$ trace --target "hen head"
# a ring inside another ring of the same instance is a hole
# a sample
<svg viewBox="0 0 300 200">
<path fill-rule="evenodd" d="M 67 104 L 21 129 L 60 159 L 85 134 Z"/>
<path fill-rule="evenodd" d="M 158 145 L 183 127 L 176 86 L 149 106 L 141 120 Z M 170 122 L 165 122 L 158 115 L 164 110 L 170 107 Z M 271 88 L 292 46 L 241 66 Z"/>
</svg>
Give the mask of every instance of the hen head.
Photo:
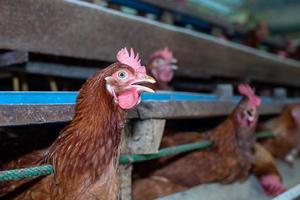
<svg viewBox="0 0 300 200">
<path fill-rule="evenodd" d="M 145 91 L 146 92 L 154 92 L 153 90 L 147 87 L 140 85 L 142 83 L 155 83 L 155 81 L 152 77 L 147 75 L 145 67 L 141 65 L 141 60 L 139 59 L 139 55 L 134 53 L 133 49 L 130 49 L 130 54 L 126 48 L 122 48 L 117 54 L 117 58 L 118 62 L 113 65 L 111 69 L 108 73 L 105 78 L 106 82 L 106 88 L 113 97 L 115 103 L 119 105 L 123 109 L 131 109 L 140 102 L 140 94 Z"/>
<path fill-rule="evenodd" d="M 242 102 L 239 106 L 237 114 L 237 119 L 240 124 L 244 127 L 252 127 L 256 124 L 258 117 L 257 109 L 261 102 L 260 98 L 257 95 L 256 97 L 254 90 L 248 85 L 242 84 L 238 86 L 239 93 L 240 93 L 244 98 Z"/>
<path fill-rule="evenodd" d="M 153 75 L 155 79 L 161 82 L 169 82 L 173 79 L 174 75 L 174 70 L 178 69 L 176 65 L 177 61 L 174 57 L 172 51 L 171 51 L 167 48 L 163 48 L 165 49 L 161 49 L 153 53 L 150 57 L 149 65 L 149 69 Z"/>
</svg>

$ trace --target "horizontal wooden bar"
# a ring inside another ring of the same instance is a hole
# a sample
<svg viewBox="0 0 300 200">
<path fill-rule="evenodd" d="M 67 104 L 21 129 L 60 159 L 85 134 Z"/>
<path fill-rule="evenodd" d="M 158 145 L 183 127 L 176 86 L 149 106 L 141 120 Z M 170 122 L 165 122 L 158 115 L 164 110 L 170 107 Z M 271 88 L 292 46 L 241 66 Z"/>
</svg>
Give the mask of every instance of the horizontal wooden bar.
<svg viewBox="0 0 300 200">
<path fill-rule="evenodd" d="M 233 110 L 236 105 L 235 103 L 221 102 L 150 102 L 146 102 L 141 104 L 135 109 L 128 111 L 128 119 L 138 118 L 139 119 L 173 119 L 196 118 L 219 116 L 227 115 Z M 67 122 L 72 119 L 74 112 L 74 105 L 70 105 L 66 104 L 62 105 L 49 105 L 42 104 L 38 105 L 0 105 L 0 126 L 35 125 L 33 124 L 56 123 Z M 264 105 L 260 107 L 260 115 L 279 114 L 285 104 L 277 104 L 275 105 Z"/>
<path fill-rule="evenodd" d="M 66 122 L 70 121 L 73 117 L 74 109 L 74 105 L 17 105 L 19 106 L 13 105 L 0 105 L 0 126 L 8 126 L 29 125 L 51 123 Z"/>
<path fill-rule="evenodd" d="M 99 60 L 111 62 L 115 60 L 116 51 L 125 46 L 132 47 L 141 54 L 142 59 L 145 63 L 151 52 L 166 45 L 174 51 L 174 55 L 178 58 L 180 67 L 176 75 L 197 78 L 212 76 L 243 79 L 281 84 L 300 86 L 300 66 L 299 62 L 287 59 L 280 59 L 274 55 L 240 45 L 225 41 L 193 31 L 164 24 L 136 16 L 130 16 L 120 12 L 104 8 L 91 4 L 73 0 L 55 1 L 33 0 L 1 0 L 0 5 L 1 9 L 0 16 L 0 49 L 25 49 L 32 52 Z"/>
<path fill-rule="evenodd" d="M 1 68 L 2 71 L 11 72 L 17 72 L 29 74 L 58 77 L 65 78 L 78 79 L 85 80 L 91 76 L 91 75 L 95 74 L 98 69 L 96 68 L 91 68 L 78 66 L 74 66 L 58 64 L 39 62 L 29 62 L 24 66 L 13 66 L 5 67 Z"/>
<path fill-rule="evenodd" d="M 77 94 L 76 92 L 0 92 L 0 126 L 32 125 L 33 124 L 68 122 L 72 119 L 74 110 L 74 105 Z M 143 119 L 168 119 L 191 118 L 197 118 L 206 117 L 227 115 L 233 110 L 240 98 L 239 96 L 235 96 L 229 101 L 218 100 L 218 97 L 214 95 L 190 93 L 172 92 L 163 92 L 155 94 L 145 93 L 142 97 L 142 103 L 135 109 L 128 111 L 128 119 L 136 118 Z M 262 105 L 259 110 L 260 114 L 264 115 L 271 114 L 276 114 L 280 112 L 285 104 L 290 102 L 294 102 L 298 99 L 291 99 L 287 101 L 277 101 L 270 98 L 263 98 Z"/>
<path fill-rule="evenodd" d="M 27 52 L 23 51 L 10 51 L 12 52 L 7 52 L 0 55 L 0 67 L 3 67 L 11 65 L 19 64 L 28 62 L 29 58 L 29 56 Z"/>
</svg>

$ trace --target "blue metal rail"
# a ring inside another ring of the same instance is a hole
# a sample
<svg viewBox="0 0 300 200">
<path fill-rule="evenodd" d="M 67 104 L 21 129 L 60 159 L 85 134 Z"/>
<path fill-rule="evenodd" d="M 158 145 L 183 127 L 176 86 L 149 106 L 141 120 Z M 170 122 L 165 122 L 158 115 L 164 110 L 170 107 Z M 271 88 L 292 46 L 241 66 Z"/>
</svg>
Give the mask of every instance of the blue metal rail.
<svg viewBox="0 0 300 200">
<path fill-rule="evenodd" d="M 50 104 L 54 105 L 61 104 L 74 104 L 78 93 L 76 92 L 0 92 L 0 105 L 25 105 L 46 104 Z M 142 93 L 142 102 L 153 101 L 187 101 L 212 102 L 219 101 L 218 96 L 211 94 L 198 93 L 180 92 L 159 92 L 155 93 Z M 262 104 L 269 104 L 276 103 L 276 99 L 266 97 L 262 97 Z M 242 98 L 239 96 L 233 96 L 231 101 L 235 103 L 239 101 Z M 300 101 L 300 99 L 290 98 L 284 102 L 288 103 L 296 101 Z"/>
</svg>

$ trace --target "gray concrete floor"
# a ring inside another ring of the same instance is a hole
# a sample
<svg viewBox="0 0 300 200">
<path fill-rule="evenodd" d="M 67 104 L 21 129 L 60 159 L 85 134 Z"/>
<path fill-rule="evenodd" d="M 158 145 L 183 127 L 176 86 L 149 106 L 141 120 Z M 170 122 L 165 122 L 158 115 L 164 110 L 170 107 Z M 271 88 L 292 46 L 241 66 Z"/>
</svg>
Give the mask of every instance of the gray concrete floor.
<svg viewBox="0 0 300 200">
<path fill-rule="evenodd" d="M 257 180 L 254 176 L 250 176 L 248 180 L 241 183 L 239 182 L 227 185 L 223 185 L 216 183 L 209 184 L 205 184 L 198 186 L 194 187 L 183 192 L 170 195 L 159 199 L 160 200 L 268 200 L 273 198 L 265 196 Z M 290 188 L 300 183 L 300 160 L 297 160 L 292 168 L 284 162 L 278 161 L 278 166 L 280 171 L 283 176 L 284 181 L 284 185 L 288 188 Z"/>
</svg>

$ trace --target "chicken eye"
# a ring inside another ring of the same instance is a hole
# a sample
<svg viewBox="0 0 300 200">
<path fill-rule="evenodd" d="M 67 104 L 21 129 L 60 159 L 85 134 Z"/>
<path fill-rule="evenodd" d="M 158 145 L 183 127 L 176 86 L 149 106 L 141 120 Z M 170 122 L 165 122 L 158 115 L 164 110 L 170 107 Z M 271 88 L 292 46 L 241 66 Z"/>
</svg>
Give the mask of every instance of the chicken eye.
<svg viewBox="0 0 300 200">
<path fill-rule="evenodd" d="M 165 62 L 161 59 L 156 59 L 154 62 L 155 65 L 157 66 L 163 64 Z"/>
<path fill-rule="evenodd" d="M 126 79 L 128 76 L 127 72 L 125 71 L 119 71 L 117 75 L 118 75 L 118 78 L 122 79 Z"/>
</svg>

